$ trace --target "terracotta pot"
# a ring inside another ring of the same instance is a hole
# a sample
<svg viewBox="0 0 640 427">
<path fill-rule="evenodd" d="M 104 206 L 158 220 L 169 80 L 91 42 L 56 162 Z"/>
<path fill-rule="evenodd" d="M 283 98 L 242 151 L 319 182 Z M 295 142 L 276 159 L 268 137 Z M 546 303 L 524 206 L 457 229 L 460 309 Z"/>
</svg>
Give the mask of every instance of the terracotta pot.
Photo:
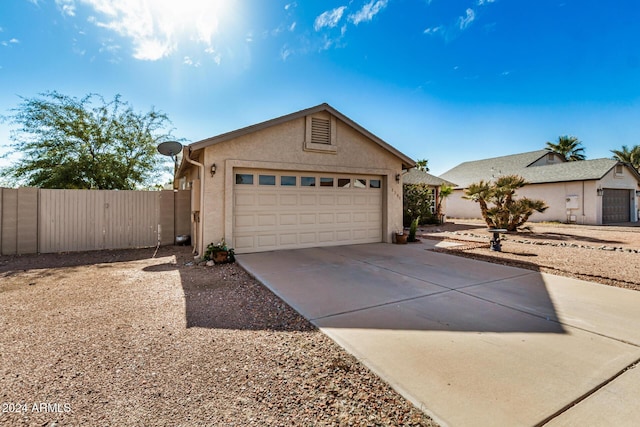
<svg viewBox="0 0 640 427">
<path fill-rule="evenodd" d="M 228 251 L 218 251 L 213 253 L 213 259 L 214 263 L 218 264 L 226 262 L 228 259 Z"/>
<path fill-rule="evenodd" d="M 407 242 L 408 235 L 406 234 L 396 234 L 396 243 L 399 244 L 406 244 Z"/>
</svg>

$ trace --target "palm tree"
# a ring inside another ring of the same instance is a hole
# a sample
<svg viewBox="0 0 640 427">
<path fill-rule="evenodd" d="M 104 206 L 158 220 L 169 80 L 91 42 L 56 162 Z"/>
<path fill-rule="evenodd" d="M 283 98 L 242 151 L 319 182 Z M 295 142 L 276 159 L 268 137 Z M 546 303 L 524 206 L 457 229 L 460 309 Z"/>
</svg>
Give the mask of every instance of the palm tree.
<svg viewBox="0 0 640 427">
<path fill-rule="evenodd" d="M 640 170 L 640 145 L 635 145 L 630 149 L 625 145 L 623 145 L 621 150 L 609 150 L 614 154 L 613 158 L 619 161 L 631 164 L 635 169 Z"/>
<path fill-rule="evenodd" d="M 546 142 L 547 149 L 564 157 L 568 161 L 576 161 L 585 160 L 586 156 L 584 154 L 584 148 L 579 146 L 583 144 L 577 137 L 564 135 L 559 137 L 557 143 Z"/>
<path fill-rule="evenodd" d="M 422 171 L 425 172 L 429 172 L 428 161 L 428 159 L 420 159 L 416 161 L 416 165 L 415 166 L 416 170 Z"/>
</svg>

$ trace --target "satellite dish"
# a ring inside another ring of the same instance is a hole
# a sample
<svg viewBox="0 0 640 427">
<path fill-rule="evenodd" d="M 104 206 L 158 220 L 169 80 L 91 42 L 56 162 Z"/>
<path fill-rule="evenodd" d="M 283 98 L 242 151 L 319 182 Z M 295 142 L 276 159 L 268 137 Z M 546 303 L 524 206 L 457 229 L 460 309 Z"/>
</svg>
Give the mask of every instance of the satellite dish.
<svg viewBox="0 0 640 427">
<path fill-rule="evenodd" d="M 182 143 L 175 141 L 168 141 L 158 144 L 157 150 L 162 154 L 166 156 L 170 156 L 172 158 L 179 153 L 182 149 Z"/>
<path fill-rule="evenodd" d="M 178 160 L 176 155 L 181 151 L 183 146 L 180 142 L 174 141 L 166 141 L 161 143 L 157 146 L 157 150 L 163 155 L 171 157 L 174 162 L 174 175 L 177 170 L 178 166 Z"/>
</svg>

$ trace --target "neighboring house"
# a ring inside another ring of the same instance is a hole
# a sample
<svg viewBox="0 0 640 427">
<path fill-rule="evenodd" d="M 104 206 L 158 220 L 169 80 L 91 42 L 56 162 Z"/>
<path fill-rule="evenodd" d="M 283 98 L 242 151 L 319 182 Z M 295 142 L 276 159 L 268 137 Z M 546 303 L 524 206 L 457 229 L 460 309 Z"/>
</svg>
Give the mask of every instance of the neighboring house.
<svg viewBox="0 0 640 427">
<path fill-rule="evenodd" d="M 488 181 L 503 175 L 521 175 L 529 184 L 518 191 L 517 195 L 544 200 L 549 207 L 544 213 L 536 213 L 531 217 L 531 221 L 549 221 L 572 222 L 580 224 L 602 224 L 638 221 L 638 198 L 640 186 L 640 174 L 628 164 L 605 158 L 601 159 L 567 162 L 560 156 L 547 150 L 540 150 L 531 152 L 462 163 L 441 175 L 441 178 L 457 183 L 455 191 L 447 200 L 447 213 L 448 217 L 467 218 L 480 218 L 480 211 L 477 203 L 462 198 L 464 191 L 470 184 L 483 180 Z"/>
<path fill-rule="evenodd" d="M 440 201 L 440 189 L 442 185 L 456 188 L 456 184 L 453 183 L 446 180 L 417 169 L 412 169 L 403 175 L 403 185 L 412 184 L 424 184 L 432 188 L 434 194 L 433 203 L 431 210 L 431 213 L 435 214 L 436 207 Z M 442 214 L 446 214 L 446 210 L 443 202 L 443 205 L 441 211 Z"/>
<path fill-rule="evenodd" d="M 401 179 L 403 171 L 414 166 L 414 161 L 327 104 L 321 105 L 190 144 L 184 151 L 183 159 L 175 177 L 179 188 L 192 188 L 192 240 L 201 254 L 207 244 L 225 239 L 239 253 L 243 253 L 295 248 L 377 242 L 391 242 L 393 230 L 402 229 L 402 196 Z"/>
</svg>

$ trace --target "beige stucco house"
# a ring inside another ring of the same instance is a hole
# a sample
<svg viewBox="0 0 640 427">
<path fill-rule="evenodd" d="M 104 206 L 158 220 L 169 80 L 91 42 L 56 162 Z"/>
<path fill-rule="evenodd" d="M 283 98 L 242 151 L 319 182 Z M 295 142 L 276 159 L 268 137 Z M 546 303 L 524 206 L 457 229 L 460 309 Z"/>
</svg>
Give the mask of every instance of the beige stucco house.
<svg viewBox="0 0 640 427">
<path fill-rule="evenodd" d="M 517 191 L 519 196 L 544 200 L 549 207 L 544 213 L 534 213 L 530 221 L 556 221 L 595 225 L 638 221 L 640 174 L 630 165 L 607 158 L 580 161 L 566 162 L 563 157 L 546 150 L 529 152 L 463 163 L 444 173 L 439 177 L 457 183 L 454 192 L 447 200 L 447 216 L 454 218 L 480 218 L 479 204 L 463 198 L 464 191 L 470 184 L 482 180 L 489 181 L 501 175 L 510 175 L 515 174 L 524 177 L 529 184 Z"/>
<path fill-rule="evenodd" d="M 327 104 L 322 104 L 314 107 L 190 144 L 184 148 L 182 161 L 176 173 L 176 184 L 181 188 L 192 188 L 192 241 L 200 254 L 211 243 L 224 239 L 240 253 L 296 248 L 377 242 L 391 242 L 393 232 L 402 228 L 402 173 L 415 165 L 414 161 Z"/>
</svg>

